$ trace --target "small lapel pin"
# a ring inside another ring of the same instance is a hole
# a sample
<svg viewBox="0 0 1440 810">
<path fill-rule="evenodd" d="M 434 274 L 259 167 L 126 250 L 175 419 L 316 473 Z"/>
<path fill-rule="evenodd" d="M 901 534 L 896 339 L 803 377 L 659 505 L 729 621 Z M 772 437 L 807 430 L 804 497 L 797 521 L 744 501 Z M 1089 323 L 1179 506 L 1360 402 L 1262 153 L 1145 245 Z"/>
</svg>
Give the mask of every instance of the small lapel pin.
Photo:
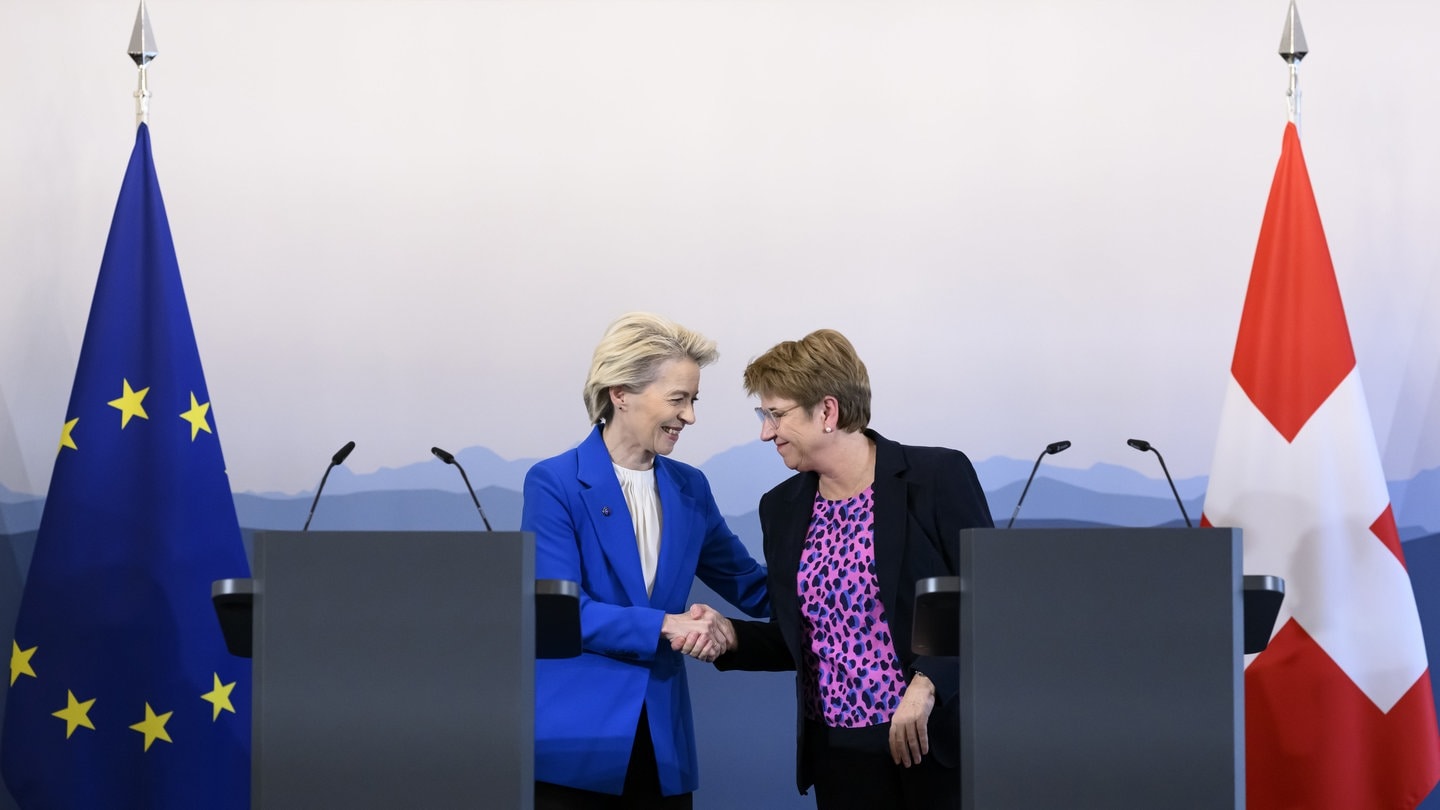
<svg viewBox="0 0 1440 810">
<path fill-rule="evenodd" d="M 608 517 L 611 513 L 611 509 L 607 506 L 603 506 L 601 510 L 602 516 Z"/>
</svg>

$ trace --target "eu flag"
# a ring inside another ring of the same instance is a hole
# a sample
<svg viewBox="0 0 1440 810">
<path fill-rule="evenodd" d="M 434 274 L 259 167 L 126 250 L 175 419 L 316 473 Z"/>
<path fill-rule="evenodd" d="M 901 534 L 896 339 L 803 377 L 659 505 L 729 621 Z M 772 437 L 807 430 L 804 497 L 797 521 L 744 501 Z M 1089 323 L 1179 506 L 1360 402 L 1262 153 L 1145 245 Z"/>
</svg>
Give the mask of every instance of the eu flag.
<svg viewBox="0 0 1440 810">
<path fill-rule="evenodd" d="M 209 596 L 212 580 L 250 575 L 153 159 L 148 126 L 141 124 L 123 183 L 104 253 L 11 649 L 3 748 L 4 779 L 21 808 L 247 808 L 249 801 L 250 661 L 228 655 Z"/>
</svg>

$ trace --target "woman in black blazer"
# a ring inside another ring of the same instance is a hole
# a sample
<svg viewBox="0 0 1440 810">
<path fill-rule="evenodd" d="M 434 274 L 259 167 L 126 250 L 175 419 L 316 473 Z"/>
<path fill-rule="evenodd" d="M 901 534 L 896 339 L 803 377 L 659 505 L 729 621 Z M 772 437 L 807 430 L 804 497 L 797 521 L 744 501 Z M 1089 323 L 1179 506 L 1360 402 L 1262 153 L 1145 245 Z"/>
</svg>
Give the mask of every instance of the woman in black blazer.
<svg viewBox="0 0 1440 810">
<path fill-rule="evenodd" d="M 868 429 L 871 389 L 866 368 L 847 339 L 834 330 L 819 330 L 800 340 L 780 343 L 750 363 L 743 378 L 748 392 L 760 398 L 761 435 L 797 473 L 764 495 L 759 503 L 772 612 L 770 622 L 733 622 L 733 645 L 716 663 L 720 669 L 797 670 L 797 786 L 803 794 L 813 783 L 819 809 L 959 807 L 958 734 L 958 659 L 915 656 L 910 647 L 915 582 L 926 577 L 956 575 L 960 529 L 994 525 L 973 465 L 963 453 L 951 449 L 900 445 Z"/>
</svg>

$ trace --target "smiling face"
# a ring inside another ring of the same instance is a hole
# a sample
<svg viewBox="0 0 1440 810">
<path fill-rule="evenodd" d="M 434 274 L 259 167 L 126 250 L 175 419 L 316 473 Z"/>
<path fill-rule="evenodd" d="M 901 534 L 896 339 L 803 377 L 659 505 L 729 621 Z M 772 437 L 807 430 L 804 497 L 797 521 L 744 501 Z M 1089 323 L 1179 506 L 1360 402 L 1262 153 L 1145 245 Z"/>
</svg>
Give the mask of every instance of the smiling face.
<svg viewBox="0 0 1440 810">
<path fill-rule="evenodd" d="M 605 441 L 613 462 L 632 469 L 649 469 L 656 455 L 669 455 L 674 448 L 684 427 L 695 422 L 694 404 L 698 398 L 700 366 L 690 358 L 673 358 L 660 363 L 654 381 L 638 392 L 631 392 L 617 387 L 611 389 L 610 394 L 614 410 L 613 418 L 604 431 Z"/>
<path fill-rule="evenodd" d="M 776 396 L 762 396 L 760 400 L 761 426 L 761 441 L 771 441 L 787 467 L 797 471 L 814 471 L 813 456 L 817 441 L 823 437 L 824 418 L 825 408 L 823 404 L 807 409 L 792 400 Z"/>
</svg>

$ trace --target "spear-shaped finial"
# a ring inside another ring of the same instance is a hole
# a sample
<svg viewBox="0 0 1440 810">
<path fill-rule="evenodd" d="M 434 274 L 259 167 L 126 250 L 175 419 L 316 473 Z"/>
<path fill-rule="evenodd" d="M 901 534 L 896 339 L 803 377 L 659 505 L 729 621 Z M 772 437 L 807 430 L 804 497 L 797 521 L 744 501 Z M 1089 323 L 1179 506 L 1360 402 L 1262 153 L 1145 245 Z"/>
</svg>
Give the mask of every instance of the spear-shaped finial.
<svg viewBox="0 0 1440 810">
<path fill-rule="evenodd" d="M 147 66 L 158 54 L 146 7 L 145 0 L 141 0 L 139 6 L 129 46 L 128 53 L 137 65 L 139 76 L 138 88 L 135 93 L 136 105 L 137 126 L 148 121 L 148 106 L 150 94 L 147 81 Z"/>
<path fill-rule="evenodd" d="M 1289 120 L 1298 125 L 1299 113 L 1298 67 L 1300 62 L 1308 53 L 1308 47 L 1295 0 L 1290 0 L 1278 53 L 1289 65 L 1289 84 L 1287 92 L 1287 103 Z"/>
<path fill-rule="evenodd" d="M 1288 11 L 1279 49 L 1279 54 L 1287 63 L 1295 64 L 1302 60 L 1308 53 L 1308 47 L 1296 5 L 1295 0 L 1290 0 Z"/>
</svg>

